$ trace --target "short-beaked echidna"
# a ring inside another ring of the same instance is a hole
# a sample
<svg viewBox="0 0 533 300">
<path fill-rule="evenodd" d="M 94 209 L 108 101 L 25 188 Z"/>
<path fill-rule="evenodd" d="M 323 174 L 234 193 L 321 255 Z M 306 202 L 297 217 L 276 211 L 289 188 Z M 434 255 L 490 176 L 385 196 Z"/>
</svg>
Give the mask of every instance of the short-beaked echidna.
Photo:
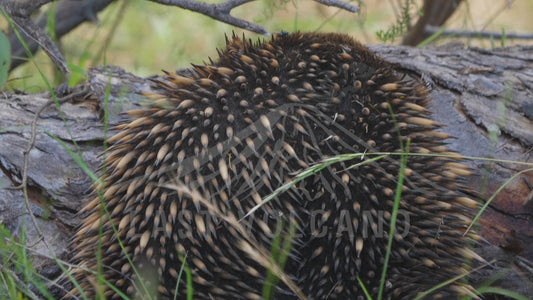
<svg viewBox="0 0 533 300">
<path fill-rule="evenodd" d="M 372 297 L 378 295 L 401 164 L 400 156 L 386 153 L 399 153 L 409 145 L 397 223 L 383 289 L 385 298 L 410 299 L 461 274 L 466 274 L 465 259 L 479 258 L 467 247 L 477 237 L 472 233 L 464 234 L 478 203 L 460 192 L 460 177 L 470 172 L 450 157 L 445 144 L 446 134 L 437 131 L 439 124 L 429 119 L 425 107 L 428 92 L 418 82 L 401 77 L 394 68 L 349 36 L 331 33 L 284 33 L 265 41 L 254 42 L 233 36 L 217 60 L 202 66 L 194 65 L 186 75 L 170 74 L 155 80 L 148 107 L 128 112 L 130 121 L 118 127 L 119 133 L 110 139 L 100 193 L 83 210 L 88 214 L 74 240 L 74 263 L 80 267 L 72 271 L 82 290 L 91 297 L 100 292 L 108 298 L 119 298 L 117 290 L 128 295 L 148 294 L 159 299 L 183 298 L 192 287 L 193 299 L 293 299 L 304 296 L 310 299 L 365 299 L 364 286 Z M 443 298 L 472 293 L 472 287 L 458 280 L 433 291 L 431 298 Z M 111 289 L 93 274 L 99 269 L 105 280 L 117 288 Z M 366 153 L 348 160 L 345 155 Z M 79 295 L 81 290 L 73 289 L 71 295 Z"/>
</svg>

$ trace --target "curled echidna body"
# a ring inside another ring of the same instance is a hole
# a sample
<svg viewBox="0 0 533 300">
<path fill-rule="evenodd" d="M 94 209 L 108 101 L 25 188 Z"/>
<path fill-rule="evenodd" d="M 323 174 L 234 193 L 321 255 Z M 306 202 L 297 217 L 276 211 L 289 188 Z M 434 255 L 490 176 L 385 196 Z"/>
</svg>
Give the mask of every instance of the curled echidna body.
<svg viewBox="0 0 533 300">
<path fill-rule="evenodd" d="M 477 203 L 459 192 L 458 178 L 469 173 L 465 167 L 446 157 L 417 155 L 426 153 L 449 154 L 444 144 L 446 135 L 435 130 L 440 126 L 427 118 L 425 89 L 416 82 L 398 77 L 394 68 L 348 36 L 337 34 L 296 33 L 276 36 L 271 41 L 254 43 L 234 37 L 220 53 L 218 61 L 205 66 L 195 66 L 187 77 L 171 73 L 154 82 L 150 107 L 128 112 L 131 122 L 118 127 L 119 133 L 110 139 L 112 146 L 107 153 L 102 197 L 95 197 L 84 210 L 88 215 L 74 240 L 76 246 L 74 262 L 82 267 L 73 272 L 84 293 L 93 296 L 99 292 L 109 298 L 119 297 L 118 291 L 128 295 L 155 295 L 159 298 L 183 298 L 192 289 L 193 299 L 294 299 L 298 297 L 313 299 L 366 299 L 361 282 L 372 296 L 378 295 L 401 164 L 399 155 L 378 156 L 372 153 L 400 152 L 409 145 L 397 223 L 383 290 L 385 298 L 410 299 L 465 272 L 463 260 L 477 257 L 467 246 L 475 237 L 473 233 L 464 234 Z M 457 280 L 433 292 L 430 298 L 447 297 L 472 293 L 471 287 Z M 117 288 L 112 289 L 84 268 L 96 271 L 99 265 L 105 280 Z M 366 153 L 348 160 L 343 154 Z"/>
</svg>

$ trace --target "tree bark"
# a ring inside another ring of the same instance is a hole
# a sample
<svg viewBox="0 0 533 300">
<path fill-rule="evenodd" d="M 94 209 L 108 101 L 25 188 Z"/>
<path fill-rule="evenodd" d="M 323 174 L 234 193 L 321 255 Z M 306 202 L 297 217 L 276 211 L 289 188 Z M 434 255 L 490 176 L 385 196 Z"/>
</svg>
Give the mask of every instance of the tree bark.
<svg viewBox="0 0 533 300">
<path fill-rule="evenodd" d="M 108 82 L 110 86 L 108 101 L 108 129 L 121 122 L 120 112 L 139 106 L 139 93 L 149 91 L 149 79 L 137 77 L 118 68 L 110 66 L 90 69 L 87 83 L 67 91 L 61 91 L 59 111 L 49 92 L 37 94 L 0 94 L 0 221 L 17 237 L 23 224 L 36 269 L 49 274 L 55 263 L 49 259 L 50 251 L 40 239 L 33 222 L 27 212 L 22 191 L 16 187 L 20 185 L 24 171 L 24 155 L 35 135 L 35 140 L 28 156 L 27 172 L 30 208 L 46 240 L 51 244 L 56 255 L 63 258 L 68 252 L 67 245 L 75 226 L 81 221 L 76 214 L 82 206 L 90 191 L 91 180 L 65 147 L 83 159 L 91 171 L 98 173 L 106 132 L 103 122 Z M 467 181 L 469 189 L 487 200 L 508 180 L 521 171 L 532 167 L 521 163 L 532 163 L 533 127 L 533 55 L 532 47 L 516 47 L 488 50 L 456 44 L 423 48 L 381 45 L 369 47 L 388 61 L 398 65 L 406 75 L 422 79 L 430 91 L 430 109 L 435 120 L 446 125 L 441 130 L 453 136 L 448 147 L 464 156 L 486 158 L 482 159 L 463 159 L 475 173 Z M 491 265 L 473 273 L 472 280 L 478 285 L 502 271 L 506 272 L 495 285 L 528 296 L 533 295 L 533 273 L 533 196 L 532 192 L 533 172 L 526 172 L 517 176 L 495 197 L 478 222 L 478 230 L 483 238 L 475 248 Z M 107 137 L 114 132 L 110 128 Z"/>
</svg>

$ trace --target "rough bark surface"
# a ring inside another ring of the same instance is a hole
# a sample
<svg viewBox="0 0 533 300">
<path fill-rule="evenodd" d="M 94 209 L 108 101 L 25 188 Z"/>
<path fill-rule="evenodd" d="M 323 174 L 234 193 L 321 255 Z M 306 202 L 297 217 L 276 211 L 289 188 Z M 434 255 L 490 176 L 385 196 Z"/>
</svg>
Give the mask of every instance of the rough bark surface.
<svg viewBox="0 0 533 300">
<path fill-rule="evenodd" d="M 107 129 L 119 123 L 121 118 L 120 112 L 136 107 L 143 98 L 137 93 L 149 90 L 149 79 L 140 78 L 114 67 L 102 67 L 89 70 L 89 80 L 83 85 L 61 93 L 59 110 L 48 91 L 37 95 L 0 93 L 0 221 L 17 237 L 23 224 L 33 255 L 36 268 L 45 273 L 54 272 L 54 263 L 49 258 L 50 250 L 42 243 L 28 212 L 20 185 L 24 168 L 24 156 L 32 139 L 32 124 L 35 119 L 35 142 L 31 148 L 27 167 L 30 207 L 45 238 L 53 246 L 56 256 L 63 257 L 68 253 L 67 245 L 74 228 L 80 221 L 76 214 L 82 206 L 90 190 L 91 180 L 65 147 L 83 159 L 90 170 L 97 174 L 106 133 L 104 122 L 104 108 L 107 102 L 109 114 Z M 466 47 L 459 43 L 421 49 L 381 45 L 369 47 L 387 60 L 398 65 L 409 76 L 421 78 L 431 91 L 430 109 L 434 119 L 444 124 L 443 131 L 455 137 L 448 141 L 451 149 L 465 156 L 485 159 L 464 159 L 476 174 L 468 182 L 472 191 L 485 199 L 490 199 L 505 182 L 521 171 L 533 167 L 532 155 L 533 137 L 533 52 L 531 47 L 515 47 L 489 50 Z M 500 272 L 504 274 L 495 285 L 503 287 L 526 296 L 533 296 L 533 172 L 524 172 L 516 177 L 499 192 L 478 221 L 478 230 L 483 238 L 475 250 L 491 264 L 472 274 L 477 286 Z M 108 129 L 107 137 L 114 132 Z M 42 108 L 39 117 L 34 117 Z M 109 96 L 106 102 L 108 86 Z"/>
</svg>

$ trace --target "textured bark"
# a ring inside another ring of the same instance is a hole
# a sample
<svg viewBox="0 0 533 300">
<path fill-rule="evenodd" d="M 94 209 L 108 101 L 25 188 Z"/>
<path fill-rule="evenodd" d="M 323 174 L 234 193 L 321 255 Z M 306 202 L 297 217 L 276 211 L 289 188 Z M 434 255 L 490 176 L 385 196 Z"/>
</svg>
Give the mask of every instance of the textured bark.
<svg viewBox="0 0 533 300">
<path fill-rule="evenodd" d="M 369 47 L 390 62 L 397 64 L 409 76 L 422 79 L 430 90 L 430 107 L 434 119 L 446 125 L 441 130 L 453 136 L 448 142 L 451 149 L 465 156 L 491 158 L 514 162 L 464 159 L 476 174 L 467 181 L 470 189 L 485 199 L 489 199 L 502 184 L 520 171 L 529 167 L 518 162 L 532 162 L 531 153 L 533 141 L 533 50 L 527 46 L 488 50 L 476 48 L 466 48 L 461 44 L 448 44 L 444 46 L 421 48 L 379 45 Z M 55 254 L 63 257 L 68 251 L 66 247 L 73 228 L 79 223 L 76 213 L 82 206 L 90 188 L 91 180 L 54 136 L 83 158 L 89 168 L 98 174 L 105 135 L 103 116 L 107 87 L 110 83 L 109 106 L 109 126 L 119 124 L 121 117 L 120 112 L 138 106 L 142 98 L 138 93 L 149 90 L 149 80 L 135 76 L 117 68 L 91 68 L 87 83 L 68 91 L 60 91 L 64 97 L 77 96 L 60 105 L 61 113 L 54 103 L 48 105 L 37 117 L 35 142 L 29 154 L 28 177 L 30 206 L 46 239 L 53 245 Z M 533 204 L 530 185 L 533 181 L 533 172 L 520 174 L 498 194 L 480 219 L 478 229 L 483 238 L 475 250 L 492 264 L 472 274 L 474 284 L 479 285 L 499 272 L 507 271 L 495 285 L 532 297 L 533 243 Z M 29 245 L 33 245 L 32 250 L 47 255 L 49 251 L 42 242 L 34 245 L 38 235 L 26 211 L 22 191 L 13 188 L 20 184 L 24 163 L 24 154 L 31 140 L 32 124 L 36 114 L 51 98 L 49 92 L 38 94 L 0 94 L 0 221 L 16 235 L 24 222 Z M 34 255 L 34 261 L 38 269 L 49 273 L 54 265 L 45 257 Z"/>
</svg>

